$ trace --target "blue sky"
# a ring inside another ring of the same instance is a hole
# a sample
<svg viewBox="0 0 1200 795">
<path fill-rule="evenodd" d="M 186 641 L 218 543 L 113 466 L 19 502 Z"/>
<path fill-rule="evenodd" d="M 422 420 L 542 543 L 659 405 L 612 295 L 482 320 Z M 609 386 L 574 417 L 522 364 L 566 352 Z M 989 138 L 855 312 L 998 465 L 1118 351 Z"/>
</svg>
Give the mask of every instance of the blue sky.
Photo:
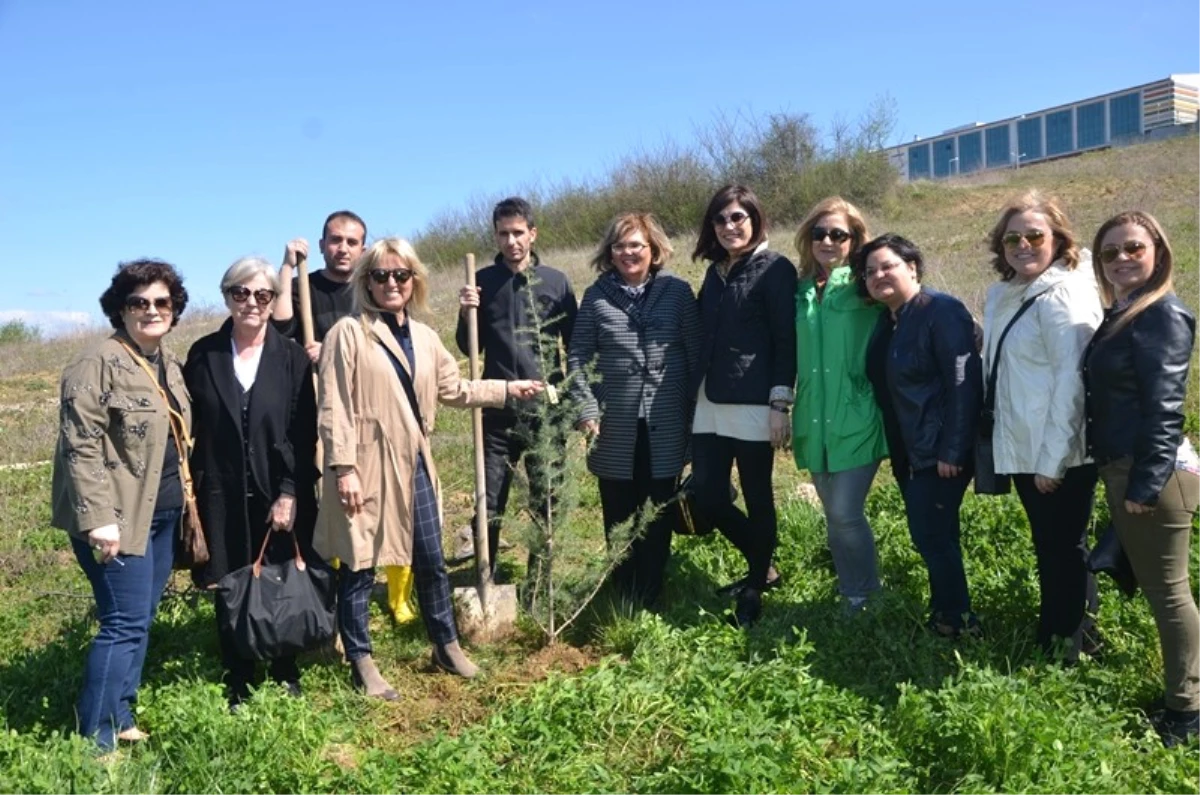
<svg viewBox="0 0 1200 795">
<path fill-rule="evenodd" d="M 315 2 L 308 0 L 0 0 L 0 232 L 5 260 L 0 312 L 99 314 L 97 300 L 119 261 L 148 254 L 179 265 L 195 300 L 216 303 L 219 276 L 237 256 L 259 253 L 278 263 L 287 239 L 306 235 L 314 245 L 326 213 L 346 206 L 365 216 L 372 236 L 415 233 L 436 214 L 523 185 L 600 174 L 624 154 L 671 139 L 688 144 L 696 128 L 722 113 L 807 112 L 821 126 L 837 116 L 854 117 L 881 94 L 894 98 L 898 115 L 895 142 L 978 120 L 988 121 L 1200 69 L 1200 11 L 1195 0 L 1070 2 L 832 3 L 691 0 L 685 3 L 613 2 Z"/>
</svg>

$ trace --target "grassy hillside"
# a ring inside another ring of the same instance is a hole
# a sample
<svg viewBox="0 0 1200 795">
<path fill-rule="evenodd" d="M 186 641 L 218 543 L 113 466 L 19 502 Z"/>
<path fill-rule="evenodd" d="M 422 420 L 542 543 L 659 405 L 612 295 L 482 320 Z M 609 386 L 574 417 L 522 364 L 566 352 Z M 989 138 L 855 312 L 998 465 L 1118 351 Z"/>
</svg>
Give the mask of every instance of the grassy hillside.
<svg viewBox="0 0 1200 795">
<path fill-rule="evenodd" d="M 987 638 L 951 646 L 920 629 L 928 592 L 923 567 L 908 538 L 899 494 L 887 474 L 880 476 L 867 506 L 878 537 L 885 593 L 871 611 L 850 621 L 840 614 L 821 514 L 797 496 L 803 479 L 787 455 L 779 455 L 775 475 L 781 522 L 778 563 L 786 584 L 768 598 L 764 620 L 747 634 L 726 628 L 713 586 L 743 574 L 737 553 L 719 537 L 676 539 L 663 610 L 655 615 L 603 604 L 564 645 L 540 650 L 527 635 L 472 651 L 488 675 L 470 683 L 428 673 L 428 647 L 419 626 L 396 627 L 373 605 L 377 659 L 403 698 L 395 704 L 369 703 L 350 690 L 345 665 L 313 657 L 303 661 L 306 698 L 297 702 L 268 687 L 236 718 L 224 710 L 211 602 L 178 583 L 154 627 L 138 719 L 153 739 L 102 766 L 70 732 L 84 652 L 94 627 L 89 590 L 60 531 L 49 528 L 49 467 L 0 470 L 0 791 L 188 792 L 193 791 L 879 791 L 1198 792 L 1196 748 L 1164 752 L 1142 715 L 1161 688 L 1161 663 L 1152 619 L 1143 598 L 1126 601 L 1104 581 L 1100 622 L 1109 643 L 1106 657 L 1068 670 L 1046 665 L 1034 650 L 1037 580 L 1027 524 L 1014 497 L 967 500 L 963 516 L 968 578 Z M 872 232 L 897 231 L 917 241 L 929 258 L 931 284 L 963 297 L 977 312 L 991 275 L 982 241 L 1006 197 L 1033 185 L 1061 196 L 1083 241 L 1113 211 L 1140 206 L 1161 218 L 1177 250 L 1180 295 L 1196 308 L 1200 172 L 1194 136 L 943 183 L 904 185 L 871 220 Z M 85 337 L 0 346 L 0 465 L 47 459 L 56 433 L 58 375 L 68 358 L 90 339 Z M 468 413 L 442 411 L 435 441 L 450 529 L 469 520 L 472 480 Z M 432 321 L 449 341 L 459 273 L 435 274 Z M 579 293 L 590 281 L 587 250 L 545 251 L 544 259 L 568 271 Z M 171 337 L 178 350 L 217 325 L 219 315 L 197 311 Z M 598 502 L 589 482 L 584 509 L 572 518 L 598 548 L 602 543 Z M 674 268 L 696 282 L 701 269 L 687 260 L 692 241 L 679 239 Z M 794 254 L 789 228 L 772 234 L 774 247 Z M 503 554 L 501 570 L 514 575 L 523 554 Z M 469 569 L 454 571 L 456 585 L 469 582 Z M 1195 431 L 1195 378 L 1189 409 Z"/>
</svg>

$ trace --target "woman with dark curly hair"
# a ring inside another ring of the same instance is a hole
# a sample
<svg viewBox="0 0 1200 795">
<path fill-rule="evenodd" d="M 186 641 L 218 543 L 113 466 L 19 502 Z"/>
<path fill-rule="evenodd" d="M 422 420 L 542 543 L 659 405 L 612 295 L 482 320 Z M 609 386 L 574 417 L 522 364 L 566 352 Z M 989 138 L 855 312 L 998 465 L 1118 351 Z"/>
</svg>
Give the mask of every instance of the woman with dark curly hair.
<svg viewBox="0 0 1200 795">
<path fill-rule="evenodd" d="M 899 235 L 887 234 L 868 242 L 855 254 L 853 267 L 860 291 L 887 309 L 879 318 L 866 353 L 866 370 L 882 413 L 893 471 L 903 496 L 910 535 L 927 566 L 930 585 L 929 628 L 945 637 L 979 634 L 979 621 L 972 611 L 960 542 L 959 508 L 972 475 L 973 449 L 981 403 L 982 385 L 973 318 L 959 299 L 923 286 L 924 260 L 917 246 Z"/>
<path fill-rule="evenodd" d="M 147 736 L 134 723 L 135 708 L 151 623 L 172 568 L 175 538 L 184 502 L 180 459 L 190 438 L 191 412 L 179 361 L 161 342 L 177 323 L 187 303 L 187 293 L 174 267 L 159 260 L 138 260 L 121 265 L 99 302 L 116 332 L 76 357 L 65 369 L 61 382 L 60 430 L 54 458 L 52 524 L 68 531 L 76 558 L 92 586 L 100 628 L 89 650 L 78 707 L 79 731 L 108 752 L 119 740 L 135 742 Z"/>
</svg>

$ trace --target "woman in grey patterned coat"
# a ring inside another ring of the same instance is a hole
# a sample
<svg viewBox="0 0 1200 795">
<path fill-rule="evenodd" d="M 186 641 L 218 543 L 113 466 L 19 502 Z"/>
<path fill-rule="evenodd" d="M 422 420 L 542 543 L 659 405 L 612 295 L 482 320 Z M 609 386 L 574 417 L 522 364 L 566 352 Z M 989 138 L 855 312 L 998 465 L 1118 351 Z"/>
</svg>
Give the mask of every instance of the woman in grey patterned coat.
<svg viewBox="0 0 1200 795">
<path fill-rule="evenodd" d="M 693 400 L 687 388 L 697 366 L 700 338 L 699 315 L 693 291 L 686 281 L 661 270 L 672 252 L 668 238 L 651 214 L 626 212 L 613 220 L 591 263 L 600 275 L 585 292 L 576 320 L 568 359 L 569 371 L 573 374 L 571 392 L 579 408 L 577 428 L 595 439 L 588 456 L 588 468 L 598 479 L 606 536 L 611 540 L 611 529 L 640 513 L 647 502 L 660 506 L 672 500 L 679 475 L 688 456 Z M 618 589 L 648 606 L 657 601 L 670 551 L 673 512 L 664 509 L 651 519 L 612 576 Z M 594 364 L 594 374 L 584 374 L 588 364 Z"/>
</svg>

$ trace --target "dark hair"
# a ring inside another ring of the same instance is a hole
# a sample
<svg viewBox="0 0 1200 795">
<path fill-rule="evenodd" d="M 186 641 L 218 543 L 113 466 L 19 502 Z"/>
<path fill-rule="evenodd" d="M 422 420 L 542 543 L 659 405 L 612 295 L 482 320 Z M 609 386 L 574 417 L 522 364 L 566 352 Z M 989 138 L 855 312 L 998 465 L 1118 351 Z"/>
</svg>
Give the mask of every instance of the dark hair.
<svg viewBox="0 0 1200 795">
<path fill-rule="evenodd" d="M 122 312 L 126 307 L 126 301 L 137 289 L 162 281 L 167 287 L 173 306 L 171 328 L 177 325 L 188 301 L 188 294 L 179 275 L 174 267 L 165 261 L 154 259 L 140 259 L 120 264 L 109 286 L 99 299 L 102 310 L 115 330 L 124 328 Z"/>
<path fill-rule="evenodd" d="M 322 241 L 327 235 L 329 224 L 336 220 L 349 220 L 357 223 L 362 227 L 364 240 L 362 241 L 365 247 L 367 232 L 367 226 L 364 220 L 354 212 L 347 210 L 341 210 L 331 213 L 325 220 L 322 231 Z"/>
<path fill-rule="evenodd" d="M 693 260 L 703 259 L 712 262 L 718 262 L 726 258 L 728 254 L 719 241 L 713 223 L 714 217 L 730 204 L 737 203 L 743 207 L 749 216 L 753 231 L 749 245 L 751 251 L 766 239 L 768 227 L 768 221 L 757 197 L 749 187 L 730 184 L 721 188 L 711 199 L 705 212 L 694 251 L 692 255 Z"/>
<path fill-rule="evenodd" d="M 875 238 L 864 245 L 851 255 L 851 267 L 858 294 L 863 297 L 870 299 L 866 284 L 866 259 L 874 252 L 886 247 L 904 262 L 915 267 L 918 282 L 922 281 L 924 274 L 924 263 L 923 256 L 916 244 L 897 234 L 887 233 Z"/>
<path fill-rule="evenodd" d="M 492 216 L 493 230 L 497 226 L 501 219 L 518 217 L 524 219 L 528 227 L 532 229 L 536 227 L 533 211 L 529 202 L 519 197 L 508 197 L 495 205 Z"/>
</svg>

